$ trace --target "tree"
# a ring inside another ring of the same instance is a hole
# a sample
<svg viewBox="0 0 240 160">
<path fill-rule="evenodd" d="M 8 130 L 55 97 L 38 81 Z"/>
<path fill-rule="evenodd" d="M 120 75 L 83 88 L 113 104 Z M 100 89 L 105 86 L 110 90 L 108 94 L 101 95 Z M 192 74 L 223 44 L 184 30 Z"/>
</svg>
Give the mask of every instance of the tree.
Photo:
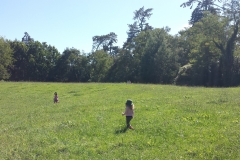
<svg viewBox="0 0 240 160">
<path fill-rule="evenodd" d="M 129 30 L 127 33 L 128 35 L 127 41 L 124 43 L 123 48 L 125 48 L 130 45 L 132 41 L 140 32 L 144 31 L 151 30 L 153 29 L 153 27 L 149 25 L 146 21 L 151 17 L 152 13 L 151 13 L 153 9 L 151 8 L 147 8 L 149 9 L 144 10 L 144 7 L 143 7 L 138 10 L 135 11 L 134 14 L 133 20 L 135 20 L 133 24 L 128 24 Z"/>
<path fill-rule="evenodd" d="M 89 60 L 89 58 L 86 54 L 82 54 L 78 56 L 76 60 L 76 66 L 74 68 L 74 74 L 75 72 L 76 80 L 79 82 L 88 82 L 90 79 L 91 68 Z"/>
<path fill-rule="evenodd" d="M 228 19 L 228 22 L 225 27 L 225 35 L 223 35 L 217 39 L 213 39 L 213 41 L 218 49 L 221 51 L 222 55 L 221 61 L 223 64 L 223 82 L 225 86 L 228 86 L 233 85 L 233 70 L 234 54 L 237 40 L 239 32 L 240 20 L 240 2 L 237 0 L 230 0 L 230 2 L 226 3 L 224 6 L 225 10 L 224 11 L 225 14 Z"/>
<path fill-rule="evenodd" d="M 53 46 L 49 45 L 48 46 L 46 42 L 44 42 L 42 43 L 45 54 L 45 61 L 47 68 L 47 72 L 48 74 L 46 76 L 46 81 L 54 81 L 56 77 L 57 76 L 55 72 L 55 68 L 59 59 L 61 56 L 61 55 L 58 50 Z"/>
<path fill-rule="evenodd" d="M 26 80 L 33 81 L 47 81 L 50 75 L 50 72 L 54 65 L 54 63 L 57 61 L 53 61 L 51 54 L 57 54 L 59 55 L 58 51 L 52 47 L 47 45 L 45 42 L 41 43 L 38 41 L 37 41 L 32 42 L 27 43 L 28 50 L 27 51 L 27 60 L 28 58 L 27 73 Z"/>
<path fill-rule="evenodd" d="M 192 64 L 192 71 L 190 74 L 192 78 L 195 77 L 192 81 L 199 83 L 193 83 L 196 85 L 206 85 L 229 86 L 234 85 L 233 81 L 234 77 L 234 62 L 234 58 L 236 55 L 237 35 L 238 33 L 239 22 L 233 22 L 227 17 L 223 17 L 206 12 L 203 18 L 192 27 L 184 33 L 183 31 L 181 34 L 190 46 L 189 56 L 190 58 L 190 64 Z"/>
<path fill-rule="evenodd" d="M 117 36 L 114 32 L 110 32 L 110 33 L 106 35 L 96 36 L 95 35 L 92 39 L 93 41 L 93 45 L 92 49 L 94 53 L 96 50 L 100 50 L 102 49 L 107 52 L 109 52 L 110 55 L 116 55 L 118 50 L 118 47 L 117 46 L 113 46 L 114 43 L 117 43 Z"/>
<path fill-rule="evenodd" d="M 11 75 L 10 80 L 15 81 L 54 81 L 54 80 L 55 72 L 54 74 L 53 69 L 55 66 L 57 61 L 60 56 L 60 54 L 57 49 L 53 46 L 49 45 L 48 46 L 46 42 L 41 43 L 37 41 L 29 41 L 28 43 L 22 42 L 16 40 L 10 43 L 10 44 L 13 51 L 13 57 L 15 61 L 14 60 L 13 66 L 11 69 Z"/>
<path fill-rule="evenodd" d="M 0 79 L 7 80 L 10 76 L 10 74 L 8 70 L 12 64 L 13 62 L 12 53 L 13 55 L 13 53 L 8 41 L 1 37 L 0 38 Z"/>
<path fill-rule="evenodd" d="M 132 18 L 136 21 L 134 22 L 137 22 L 139 30 L 140 30 L 140 32 L 144 30 L 148 30 L 149 28 L 153 28 L 147 24 L 149 23 L 146 23 L 146 19 L 149 19 L 151 17 L 152 13 L 151 13 L 153 9 L 151 8 L 147 8 L 149 9 L 144 10 L 144 7 L 140 8 L 140 9 L 135 11 L 134 14 L 134 18 Z"/>
<path fill-rule="evenodd" d="M 130 70 L 131 75 L 131 79 L 129 80 L 136 82 L 142 82 L 141 69 L 141 62 L 143 57 L 146 53 L 146 45 L 149 39 L 150 37 L 151 39 L 151 34 L 150 34 L 152 30 L 147 30 L 149 31 L 143 31 L 138 34 L 134 39 L 133 37 L 132 44 L 132 48 L 131 53 L 132 57 L 131 61 L 129 61 Z"/>
<path fill-rule="evenodd" d="M 82 56 L 79 50 L 78 50 L 74 48 L 66 48 L 63 52 L 62 56 L 61 56 L 57 62 L 56 66 L 54 69 L 54 70 L 56 74 L 56 81 L 67 82 L 80 82 L 82 77 L 81 78 L 82 74 L 79 68 L 80 68 L 79 64 L 80 66 Z"/>
<path fill-rule="evenodd" d="M 15 40 L 10 42 L 11 49 L 13 50 L 13 55 L 14 61 L 13 65 L 10 70 L 11 70 L 11 74 L 10 79 L 12 81 L 22 81 L 27 80 L 26 78 L 28 70 L 28 58 L 27 54 L 28 48 L 26 44 L 22 42 Z"/>
<path fill-rule="evenodd" d="M 113 58 L 107 53 L 103 50 L 99 50 L 95 52 L 94 52 L 90 55 L 89 56 L 90 63 L 91 67 L 91 71 L 90 80 L 92 82 L 98 82 L 109 81 L 106 78 L 108 74 L 109 70 L 113 63 Z"/>
<path fill-rule="evenodd" d="M 107 80 L 111 82 L 123 82 L 129 80 L 136 82 L 139 82 L 136 80 L 140 80 L 135 78 L 134 74 L 135 69 L 137 69 L 133 63 L 134 63 L 134 58 L 131 52 L 130 51 L 125 49 L 121 49 L 119 52 L 117 59 L 114 62 L 109 70 L 108 74 L 107 75 Z"/>
<path fill-rule="evenodd" d="M 141 60 L 145 53 L 145 47 L 150 35 L 149 32 L 152 30 L 147 30 L 149 31 L 144 31 L 139 33 L 135 38 L 133 38 L 131 45 L 132 45 L 132 49 L 131 50 L 125 49 L 121 49 L 118 55 L 118 57 L 116 61 L 114 61 L 114 65 L 111 67 L 109 79 L 110 77 L 111 81 L 116 81 L 120 82 L 129 80 L 133 82 L 142 82 L 141 71 Z"/>
<path fill-rule="evenodd" d="M 185 32 L 181 32 L 181 36 L 186 38 L 186 42 L 190 45 L 184 47 L 189 47 L 188 52 L 189 58 L 189 62 L 181 68 L 179 74 L 183 70 L 185 71 L 180 74 L 185 74 L 185 78 L 187 73 L 190 80 L 187 84 L 196 85 L 213 86 L 217 86 L 221 85 L 220 82 L 219 66 L 220 68 L 219 59 L 221 57 L 221 53 L 219 51 L 216 47 L 211 38 L 217 35 L 216 34 L 222 31 L 224 23 L 218 21 L 218 16 L 210 15 L 212 16 L 207 16 L 202 19 L 191 28 Z"/>
<path fill-rule="evenodd" d="M 173 80 L 177 73 L 178 64 L 177 63 L 177 54 L 173 52 L 173 51 L 172 47 L 170 43 L 172 38 L 166 31 L 166 30 L 162 28 L 163 29 L 155 29 L 152 31 L 150 31 L 150 36 L 147 40 L 147 42 L 144 51 L 145 53 L 141 61 L 141 75 L 144 82 L 151 83 L 165 83 L 163 84 L 171 83 L 174 81 Z"/>
<path fill-rule="evenodd" d="M 204 11 L 208 11 L 212 13 L 212 14 L 216 14 L 221 10 L 219 9 L 223 7 L 221 7 L 214 2 L 222 2 L 222 0 L 187 0 L 189 1 L 184 3 L 179 7 L 190 7 L 192 9 L 194 3 L 197 3 L 197 7 L 193 10 L 191 18 L 189 21 L 190 24 L 194 24 L 200 20 L 204 15 Z"/>
<path fill-rule="evenodd" d="M 218 61 L 219 61 L 219 67 L 218 65 L 219 70 L 218 77 L 219 81 L 218 85 L 230 86 L 233 85 L 234 73 L 233 69 L 234 67 L 234 54 L 239 32 L 240 16 L 239 18 L 240 10 L 240 5 L 238 0 L 229 0 L 221 7 L 215 4 L 216 0 L 208 0 L 200 1 L 194 0 L 190 0 L 182 5 L 183 7 L 190 6 L 195 2 L 199 2 L 198 5 L 199 8 L 202 8 L 202 11 L 210 10 L 211 11 L 204 13 L 203 11 L 204 18 L 198 20 L 199 24 L 195 22 L 193 27 L 202 23 L 201 28 L 198 27 L 201 33 L 198 33 L 198 36 L 202 34 L 207 37 L 217 49 L 221 52 L 221 56 Z M 212 14 L 213 12 L 209 9 L 213 6 L 220 10 L 221 9 L 222 14 L 220 15 L 216 14 Z M 220 1 L 218 0 L 218 2 L 222 2 Z"/>
</svg>

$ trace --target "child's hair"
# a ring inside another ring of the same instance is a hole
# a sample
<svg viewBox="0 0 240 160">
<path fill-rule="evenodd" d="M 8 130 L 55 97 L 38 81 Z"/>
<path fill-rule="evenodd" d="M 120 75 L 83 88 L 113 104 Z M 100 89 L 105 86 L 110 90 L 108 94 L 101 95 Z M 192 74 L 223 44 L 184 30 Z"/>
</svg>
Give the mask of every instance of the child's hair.
<svg viewBox="0 0 240 160">
<path fill-rule="evenodd" d="M 132 110 L 134 109 L 134 104 L 130 105 L 126 105 Z"/>
<path fill-rule="evenodd" d="M 132 110 L 134 109 L 134 103 L 133 105 L 132 100 L 128 99 L 130 100 L 127 100 L 126 105 L 128 107 Z"/>
<path fill-rule="evenodd" d="M 54 95 L 57 95 L 57 92 L 55 92 Z"/>
</svg>

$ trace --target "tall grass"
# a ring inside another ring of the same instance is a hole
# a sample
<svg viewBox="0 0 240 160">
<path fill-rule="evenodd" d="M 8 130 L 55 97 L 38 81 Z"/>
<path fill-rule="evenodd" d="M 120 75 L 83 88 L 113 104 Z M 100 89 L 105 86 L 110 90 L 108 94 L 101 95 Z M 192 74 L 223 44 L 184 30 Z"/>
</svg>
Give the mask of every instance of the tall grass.
<svg viewBox="0 0 240 160">
<path fill-rule="evenodd" d="M 128 159 L 227 159 L 240 159 L 240 95 L 239 97 L 240 88 L 214 88 L 192 87 L 183 87 L 166 85 L 136 84 L 107 84 L 89 83 L 85 84 L 77 83 L 22 83 L 0 82 L 0 159 L 57 159 L 117 159 L 121 160 Z M 132 99 L 135 106 L 135 116 L 131 123 L 135 130 L 125 130 L 125 117 L 121 116 L 121 112 L 125 109 L 125 100 Z M 60 103 L 54 105 L 53 100 L 53 92 L 58 92 Z"/>
</svg>

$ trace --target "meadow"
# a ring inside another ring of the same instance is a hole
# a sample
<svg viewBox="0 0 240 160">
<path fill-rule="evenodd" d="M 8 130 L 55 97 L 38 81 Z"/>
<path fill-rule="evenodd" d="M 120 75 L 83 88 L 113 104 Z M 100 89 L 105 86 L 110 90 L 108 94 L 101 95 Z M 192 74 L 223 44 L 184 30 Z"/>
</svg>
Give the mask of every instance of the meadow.
<svg viewBox="0 0 240 160">
<path fill-rule="evenodd" d="M 0 159 L 19 160 L 45 159 L 49 160 L 74 159 L 86 159 L 90 160 L 101 159 L 127 160 L 128 159 L 157 160 L 204 159 L 223 160 L 227 159 L 234 160 L 240 159 L 240 88 L 211 88 L 145 84 L 107 83 L 50 83 L 12 82 L 0 82 Z M 120 114 L 125 110 L 125 103 L 127 99 L 132 99 L 135 106 L 135 116 L 131 123 L 135 130 L 125 130 L 125 117 Z M 59 99 L 60 103 L 56 104 L 53 103 L 54 92 L 58 92 Z"/>
</svg>

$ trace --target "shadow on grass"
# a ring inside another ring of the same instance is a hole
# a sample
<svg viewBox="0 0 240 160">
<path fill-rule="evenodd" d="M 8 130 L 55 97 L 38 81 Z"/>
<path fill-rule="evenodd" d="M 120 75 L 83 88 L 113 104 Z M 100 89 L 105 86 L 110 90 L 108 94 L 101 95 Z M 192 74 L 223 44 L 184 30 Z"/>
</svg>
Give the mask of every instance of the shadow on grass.
<svg viewBox="0 0 240 160">
<path fill-rule="evenodd" d="M 120 134 L 124 133 L 129 129 L 126 127 L 119 129 L 115 131 L 115 134 Z"/>
</svg>

